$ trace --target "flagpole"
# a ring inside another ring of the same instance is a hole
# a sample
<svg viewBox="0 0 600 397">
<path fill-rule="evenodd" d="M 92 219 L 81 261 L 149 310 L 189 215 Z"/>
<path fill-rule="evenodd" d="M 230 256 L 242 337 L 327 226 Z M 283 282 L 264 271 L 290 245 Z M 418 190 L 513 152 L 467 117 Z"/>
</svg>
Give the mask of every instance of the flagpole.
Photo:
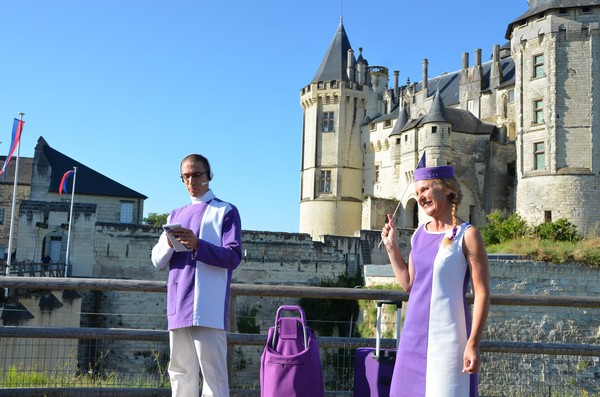
<svg viewBox="0 0 600 397">
<path fill-rule="evenodd" d="M 73 176 L 72 192 L 71 196 L 70 211 L 69 220 L 68 233 L 66 253 L 65 277 L 68 277 L 69 273 L 70 265 L 70 244 L 72 224 L 73 214 L 74 201 L 75 187 L 76 181 L 77 167 L 73 167 L 74 171 Z"/>
<path fill-rule="evenodd" d="M 14 216 L 15 212 L 17 191 L 18 183 L 19 161 L 20 155 L 20 138 L 17 144 L 17 154 L 15 166 L 15 170 L 12 203 L 10 223 L 8 252 L 7 259 L 6 276 L 10 276 L 10 272 L 12 260 L 13 233 L 14 229 Z M 20 121 L 22 122 L 25 113 L 19 111 Z M 8 287 L 5 290 L 5 297 L 8 297 Z M 8 157 L 5 161 L 9 161 Z"/>
</svg>

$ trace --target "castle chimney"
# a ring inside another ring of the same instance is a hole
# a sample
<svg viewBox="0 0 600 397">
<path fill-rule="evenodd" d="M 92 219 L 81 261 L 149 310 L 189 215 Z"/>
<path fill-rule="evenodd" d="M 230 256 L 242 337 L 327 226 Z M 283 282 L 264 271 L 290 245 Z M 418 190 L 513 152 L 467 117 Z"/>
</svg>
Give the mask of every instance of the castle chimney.
<svg viewBox="0 0 600 397">
<path fill-rule="evenodd" d="M 422 86 L 423 90 L 427 90 L 428 86 L 428 62 L 427 58 L 424 58 L 422 64 Z"/>
<path fill-rule="evenodd" d="M 496 44 L 493 48 L 492 55 L 492 61 L 490 73 L 490 88 L 493 89 L 499 86 L 503 81 L 503 76 L 502 69 L 500 61 L 500 46 Z"/>
<path fill-rule="evenodd" d="M 399 90 L 398 92 L 399 86 L 399 72 L 400 71 L 396 70 L 394 72 L 394 93 L 396 100 L 399 100 Z"/>
<path fill-rule="evenodd" d="M 462 68 L 460 76 L 460 80 L 459 85 L 463 85 L 467 84 L 469 79 L 468 80 L 469 71 L 468 73 L 469 65 L 469 54 L 468 52 L 464 52 L 462 56 Z"/>
<path fill-rule="evenodd" d="M 350 47 L 347 52 L 347 76 L 349 81 L 354 81 L 355 76 L 354 75 L 354 53 L 352 49 Z"/>
</svg>

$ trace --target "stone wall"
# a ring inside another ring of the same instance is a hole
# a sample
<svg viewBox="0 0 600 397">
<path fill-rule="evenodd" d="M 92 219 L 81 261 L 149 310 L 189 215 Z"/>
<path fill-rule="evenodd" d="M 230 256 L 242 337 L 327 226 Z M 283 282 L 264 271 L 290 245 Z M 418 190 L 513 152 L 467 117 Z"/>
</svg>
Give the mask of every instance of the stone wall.
<svg viewBox="0 0 600 397">
<path fill-rule="evenodd" d="M 482 340 L 489 341 L 531 342 L 600 345 L 600 309 L 567 307 L 529 306 L 514 306 L 492 305 Z M 518 260 L 490 259 L 492 294 L 559 296 L 597 296 L 600 292 L 600 268 L 577 264 L 556 264 Z M 600 375 L 597 357 L 556 356 L 546 355 L 499 354 L 485 353 L 479 390 L 493 391 L 501 379 L 506 378 L 506 394 L 511 395 L 524 391 L 508 389 L 517 388 L 535 378 L 537 382 L 546 376 L 552 381 L 577 382 L 577 388 L 592 393 L 597 392 L 597 380 Z M 365 280 L 368 285 L 394 283 L 391 265 L 373 265 L 365 267 Z"/>
</svg>

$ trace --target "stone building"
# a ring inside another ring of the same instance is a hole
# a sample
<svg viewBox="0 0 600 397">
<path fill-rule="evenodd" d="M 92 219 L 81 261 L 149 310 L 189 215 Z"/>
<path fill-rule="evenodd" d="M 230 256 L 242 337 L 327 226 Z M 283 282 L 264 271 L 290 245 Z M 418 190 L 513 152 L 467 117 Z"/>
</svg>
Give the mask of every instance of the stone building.
<svg viewBox="0 0 600 397">
<path fill-rule="evenodd" d="M 380 230 L 388 214 L 398 208 L 397 225 L 412 228 L 424 221 L 415 200 L 413 172 L 422 155 L 426 154 L 427 166 L 452 164 L 465 194 L 458 215 L 478 226 L 485 223 L 487 214 L 497 209 L 518 213 L 532 225 L 565 217 L 584 234 L 595 233 L 600 218 L 597 188 L 600 168 L 599 125 L 600 63 L 595 62 L 599 46 L 600 1 L 540 0 L 529 2 L 529 10 L 508 24 L 505 44 L 493 46 L 491 61 L 482 62 L 480 49 L 476 49 L 472 66 L 467 53 L 462 54 L 462 70 L 433 77 L 428 76 L 428 59 L 423 60 L 421 82 L 399 85 L 399 72 L 394 72 L 393 87 L 387 86 L 390 76 L 387 67 L 369 65 L 360 48 L 357 58 L 341 21 L 320 66 L 311 82 L 301 90 L 300 98 L 303 111 L 300 215 L 300 232 L 309 233 L 317 241 L 325 235 L 359 235 L 360 230 Z"/>
</svg>

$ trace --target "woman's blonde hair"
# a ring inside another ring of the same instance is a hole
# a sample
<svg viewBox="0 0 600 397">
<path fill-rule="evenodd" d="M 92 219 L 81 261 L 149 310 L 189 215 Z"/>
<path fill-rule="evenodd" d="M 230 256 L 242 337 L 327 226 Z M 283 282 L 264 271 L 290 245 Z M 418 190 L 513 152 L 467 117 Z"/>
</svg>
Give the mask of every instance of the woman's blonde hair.
<svg viewBox="0 0 600 397">
<path fill-rule="evenodd" d="M 447 246 L 451 244 L 455 237 L 457 232 L 458 227 L 458 223 L 457 210 L 458 206 L 462 200 L 463 196 L 460 186 L 460 183 L 456 177 L 451 177 L 453 178 L 435 179 L 431 181 L 444 187 L 450 191 L 450 194 L 447 196 L 452 206 L 451 212 L 453 225 L 452 235 L 449 237 L 447 236 L 443 239 L 442 244 L 443 246 Z"/>
</svg>

